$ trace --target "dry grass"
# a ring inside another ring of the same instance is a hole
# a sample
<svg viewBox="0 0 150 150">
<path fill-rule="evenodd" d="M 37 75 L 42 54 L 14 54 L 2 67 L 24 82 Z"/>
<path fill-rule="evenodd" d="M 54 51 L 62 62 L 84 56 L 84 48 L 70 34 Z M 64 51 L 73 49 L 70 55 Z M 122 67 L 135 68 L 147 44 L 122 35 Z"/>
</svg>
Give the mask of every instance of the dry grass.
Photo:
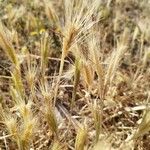
<svg viewBox="0 0 150 150">
<path fill-rule="evenodd" d="M 150 138 L 150 52 L 150 4 L 148 0 L 143 0 L 139 1 L 133 0 L 103 0 L 58 0 L 58 3 L 54 0 L 35 0 L 31 1 L 27 0 L 1 0 L 0 5 L 0 93 L 0 149 L 13 150 L 26 150 L 30 149 L 41 150 L 138 150 L 148 150 L 150 146 L 149 142 Z"/>
</svg>

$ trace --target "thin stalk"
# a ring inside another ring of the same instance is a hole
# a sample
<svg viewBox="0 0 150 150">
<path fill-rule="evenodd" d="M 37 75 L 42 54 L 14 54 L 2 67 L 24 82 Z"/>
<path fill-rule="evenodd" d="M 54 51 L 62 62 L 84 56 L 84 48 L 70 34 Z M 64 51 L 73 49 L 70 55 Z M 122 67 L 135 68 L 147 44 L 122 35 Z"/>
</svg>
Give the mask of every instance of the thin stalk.
<svg viewBox="0 0 150 150">
<path fill-rule="evenodd" d="M 76 57 L 75 66 L 75 70 L 74 81 L 74 85 L 72 95 L 71 105 L 71 109 L 72 109 L 75 103 L 77 90 L 77 87 L 79 83 L 80 75 L 81 61 L 77 58 Z"/>
<path fill-rule="evenodd" d="M 59 86 L 60 81 L 63 70 L 64 66 L 65 55 L 65 51 L 63 49 L 62 53 L 60 65 L 58 78 L 56 84 L 54 95 L 54 107 L 56 102 L 58 92 Z"/>
</svg>

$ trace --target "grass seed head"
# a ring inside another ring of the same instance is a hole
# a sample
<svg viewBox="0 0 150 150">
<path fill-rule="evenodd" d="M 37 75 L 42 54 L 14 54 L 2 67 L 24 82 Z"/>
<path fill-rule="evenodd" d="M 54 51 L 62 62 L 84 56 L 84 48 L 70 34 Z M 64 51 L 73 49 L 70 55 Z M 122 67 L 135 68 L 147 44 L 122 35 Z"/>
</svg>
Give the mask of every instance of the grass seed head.
<svg viewBox="0 0 150 150">
<path fill-rule="evenodd" d="M 79 126 L 79 130 L 78 128 L 75 144 L 75 150 L 84 150 L 84 148 L 86 144 L 87 137 L 88 135 L 87 134 L 87 130 L 85 126 L 80 128 Z"/>
<path fill-rule="evenodd" d="M 18 68 L 20 63 L 19 62 L 18 57 L 17 59 L 17 55 L 13 46 L 11 42 L 11 40 L 8 34 L 10 34 L 6 31 L 8 30 L 3 26 L 1 20 L 0 23 L 0 47 L 2 47 L 4 51 L 8 56 L 9 58 L 15 66 L 17 68 Z"/>
<path fill-rule="evenodd" d="M 47 106 L 44 111 L 43 114 L 44 112 L 44 116 L 52 133 L 55 133 L 53 134 L 57 136 L 58 132 L 58 127 L 56 118 L 54 110 L 52 107 Z"/>
</svg>

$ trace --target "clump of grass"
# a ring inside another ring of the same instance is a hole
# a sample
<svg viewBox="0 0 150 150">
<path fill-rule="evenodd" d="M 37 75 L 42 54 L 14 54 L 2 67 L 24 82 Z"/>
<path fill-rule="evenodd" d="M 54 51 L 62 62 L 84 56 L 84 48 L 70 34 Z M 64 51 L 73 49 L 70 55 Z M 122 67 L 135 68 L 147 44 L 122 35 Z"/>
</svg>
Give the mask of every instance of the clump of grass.
<svg viewBox="0 0 150 150">
<path fill-rule="evenodd" d="M 33 141 L 33 136 L 37 128 L 37 120 L 35 116 L 34 117 L 31 109 L 31 105 L 28 103 L 29 104 L 25 104 L 25 101 L 21 99 L 21 97 L 17 94 L 17 90 L 16 92 L 14 88 L 13 90 L 13 98 L 15 98 L 15 105 L 13 109 L 17 111 L 19 113 L 19 117 L 15 116 L 17 115 L 14 116 L 9 112 L 4 111 L 4 110 L 1 105 L 1 114 L 3 122 L 6 126 L 9 133 L 13 138 L 13 139 L 16 143 L 19 149 L 20 150 L 25 150 L 29 149 L 29 148 L 31 144 L 32 139 Z M 20 121 L 17 120 L 19 119 Z"/>
<path fill-rule="evenodd" d="M 97 21 L 98 20 L 92 22 L 92 16 L 96 11 L 99 6 L 100 2 L 101 1 L 94 0 L 91 5 L 91 7 L 90 9 L 86 7 L 89 5 L 89 2 L 87 2 L 83 0 L 84 1 L 77 1 L 79 2 L 72 1 L 74 2 L 66 1 L 65 2 L 65 10 L 66 8 L 65 20 L 66 20 L 64 28 L 62 29 L 63 34 L 62 51 L 61 61 L 60 65 L 59 74 L 55 90 L 55 100 L 53 101 L 56 101 L 57 94 L 58 90 L 59 84 L 63 70 L 65 57 L 66 57 L 68 53 L 74 46 L 74 45 L 80 41 L 81 41 L 86 37 L 86 33 L 83 37 L 82 34 L 90 29 Z M 84 12 L 84 16 L 82 15 Z M 78 14 L 76 13 L 79 12 Z"/>
</svg>

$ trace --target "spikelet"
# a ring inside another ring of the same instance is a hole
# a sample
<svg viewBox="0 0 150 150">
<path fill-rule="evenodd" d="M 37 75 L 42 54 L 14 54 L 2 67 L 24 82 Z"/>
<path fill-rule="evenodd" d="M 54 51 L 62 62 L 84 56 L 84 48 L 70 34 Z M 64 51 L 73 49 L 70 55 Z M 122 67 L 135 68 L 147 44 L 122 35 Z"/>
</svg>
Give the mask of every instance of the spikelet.
<svg viewBox="0 0 150 150">
<path fill-rule="evenodd" d="M 134 44 L 135 39 L 137 39 L 137 37 L 139 34 L 139 28 L 137 27 L 135 27 L 132 39 Z"/>
<path fill-rule="evenodd" d="M 51 22 L 53 24 L 53 28 L 54 26 L 57 30 L 61 31 L 61 29 L 59 19 L 53 5 L 51 4 L 53 3 L 47 0 L 44 0 L 45 10 L 45 12 L 48 18 Z"/>
<path fill-rule="evenodd" d="M 91 63 L 84 62 L 82 66 L 83 74 L 84 79 L 89 88 L 93 87 L 92 86 L 92 85 L 94 78 L 93 70 L 90 64 Z"/>
<path fill-rule="evenodd" d="M 36 64 L 35 65 L 34 60 L 27 58 L 27 63 L 25 71 L 25 78 L 27 82 L 28 86 L 31 91 L 32 95 L 35 87 L 36 80 L 36 76 L 38 72 L 38 68 Z"/>
<path fill-rule="evenodd" d="M 24 94 L 24 87 L 22 81 L 20 70 L 16 69 L 15 68 L 14 72 L 11 72 L 12 80 L 14 88 L 15 89 L 16 89 L 18 94 L 23 98 Z"/>
<path fill-rule="evenodd" d="M 22 98 L 22 97 L 16 89 L 12 86 L 10 88 L 10 94 L 15 105 L 17 106 L 23 103 L 25 103 L 25 102 Z"/>
<path fill-rule="evenodd" d="M 20 138 L 19 133 L 19 127 L 17 123 L 17 118 L 13 117 L 9 112 L 5 112 L 0 103 L 0 117 L 5 125 L 6 125 L 7 129 L 9 133 L 12 137 L 13 141 L 15 141 L 17 144 L 19 148 L 19 143 L 18 142 Z"/>
<path fill-rule="evenodd" d="M 44 35 L 41 40 L 41 68 L 43 76 L 46 70 L 48 59 L 49 45 L 48 37 L 49 39 L 48 35 L 49 34 L 45 32 Z"/>
<path fill-rule="evenodd" d="M 19 66 L 19 61 L 17 57 L 17 55 L 13 46 L 11 42 L 11 40 L 8 34 L 10 34 L 6 31 L 8 30 L 3 26 L 1 20 L 0 22 L 0 47 L 2 47 L 4 51 L 12 62 L 16 67 L 17 69 Z"/>
<path fill-rule="evenodd" d="M 28 121 L 32 120 L 33 116 L 32 115 L 31 106 L 31 102 L 27 104 L 26 104 L 23 102 L 18 105 L 19 106 L 16 105 L 20 114 L 23 119 L 24 122 L 28 122 Z M 22 101 L 23 101 L 23 100 L 22 99 Z"/>
<path fill-rule="evenodd" d="M 75 70 L 74 81 L 74 86 L 72 94 L 71 108 L 73 108 L 75 100 L 76 100 L 76 96 L 77 88 L 79 83 L 80 77 L 81 64 L 81 60 L 76 58 L 75 66 Z"/>
<path fill-rule="evenodd" d="M 46 80 L 45 79 L 43 83 L 43 79 L 39 84 L 39 89 L 43 98 L 44 102 L 43 101 L 43 105 L 48 106 L 52 106 L 53 92 L 53 87 L 49 84 L 50 83 Z"/>
<path fill-rule="evenodd" d="M 54 111 L 55 112 L 53 108 L 48 106 L 46 106 L 46 107 L 43 111 L 44 116 L 49 126 L 49 128 L 50 128 L 52 133 L 57 137 L 58 132 L 58 128 L 57 121 Z"/>
<path fill-rule="evenodd" d="M 147 49 L 145 49 L 143 59 L 142 61 L 143 65 L 142 67 L 144 68 L 147 64 L 147 63 L 150 59 L 150 47 Z"/>
<path fill-rule="evenodd" d="M 37 20 L 34 14 L 33 14 L 29 12 L 28 13 L 27 18 L 26 23 L 27 21 L 26 25 L 26 29 L 29 33 L 30 31 L 30 35 L 34 35 L 35 33 L 36 32 L 32 32 L 37 28 L 38 25 Z"/>
<path fill-rule="evenodd" d="M 33 115 L 31 108 L 31 103 L 26 103 L 28 104 L 22 103 L 21 104 L 17 106 L 18 110 L 20 114 L 21 119 L 22 117 L 22 122 L 20 126 L 20 130 L 19 135 L 18 144 L 19 148 L 24 149 L 22 150 L 26 150 L 30 148 L 29 147 L 33 138 L 34 133 L 36 132 L 37 126 L 37 118 L 34 116 Z"/>
<path fill-rule="evenodd" d="M 77 29 L 72 25 L 70 25 L 67 33 L 66 34 L 65 38 L 64 36 L 63 44 L 63 48 L 62 49 L 64 53 L 64 57 L 66 57 L 68 53 L 68 52 L 72 45 L 74 41 L 77 34 Z"/>
<path fill-rule="evenodd" d="M 4 111 L 4 108 L 3 110 L 1 103 L 0 105 L 0 118 L 6 126 L 9 133 L 10 134 L 12 135 L 14 140 L 16 139 L 14 138 L 18 138 L 18 132 L 17 119 L 11 116 L 10 113 Z"/>
<path fill-rule="evenodd" d="M 97 38 L 98 40 L 98 36 L 97 34 L 93 32 L 90 38 L 89 39 L 89 43 L 90 55 L 89 53 L 92 62 L 91 62 L 93 65 L 94 70 L 98 76 L 98 92 L 99 96 L 103 101 L 104 95 L 103 95 L 104 93 L 103 89 L 104 87 L 104 68 L 103 68 L 101 60 L 99 59 L 100 57 L 100 43 L 99 45 Z"/>
<path fill-rule="evenodd" d="M 91 110 L 93 116 L 95 128 L 96 130 L 96 144 L 98 142 L 100 133 L 102 132 L 102 115 L 100 109 L 99 107 L 98 109 L 98 104 L 95 102 L 92 107 Z"/>
<path fill-rule="evenodd" d="M 121 59 L 125 53 L 128 47 L 129 35 L 129 30 L 130 29 L 126 28 L 125 29 L 120 39 L 120 40 L 117 45 L 117 49 L 114 51 L 113 51 L 109 64 L 106 75 L 105 80 L 105 89 L 108 83 L 110 86 L 112 82 L 115 75 L 117 69 L 119 65 L 119 63 Z"/>
<path fill-rule="evenodd" d="M 33 136 L 37 127 L 37 122 L 35 118 L 30 118 L 30 120 L 26 120 L 22 126 L 20 134 L 20 138 L 18 142 L 20 148 L 24 150 L 30 149 L 29 148 L 31 144 L 31 142 L 33 138 Z"/>
<path fill-rule="evenodd" d="M 12 80 L 16 89 L 19 91 L 20 95 L 24 96 L 23 95 L 23 92 L 24 90 L 21 77 L 20 67 L 20 63 L 18 58 L 17 57 L 17 53 L 16 53 L 14 48 L 12 44 L 11 38 L 10 37 L 10 33 L 9 33 L 7 28 L 2 25 L 1 20 L 0 23 L 0 47 L 2 47 L 4 51 L 7 55 L 8 57 L 12 62 L 15 68 L 13 72 L 11 72 L 12 78 Z"/>
<path fill-rule="evenodd" d="M 75 144 L 75 150 L 84 150 L 84 148 L 88 134 L 87 136 L 87 130 L 85 126 L 83 127 L 79 127 L 77 133 Z"/>
</svg>

